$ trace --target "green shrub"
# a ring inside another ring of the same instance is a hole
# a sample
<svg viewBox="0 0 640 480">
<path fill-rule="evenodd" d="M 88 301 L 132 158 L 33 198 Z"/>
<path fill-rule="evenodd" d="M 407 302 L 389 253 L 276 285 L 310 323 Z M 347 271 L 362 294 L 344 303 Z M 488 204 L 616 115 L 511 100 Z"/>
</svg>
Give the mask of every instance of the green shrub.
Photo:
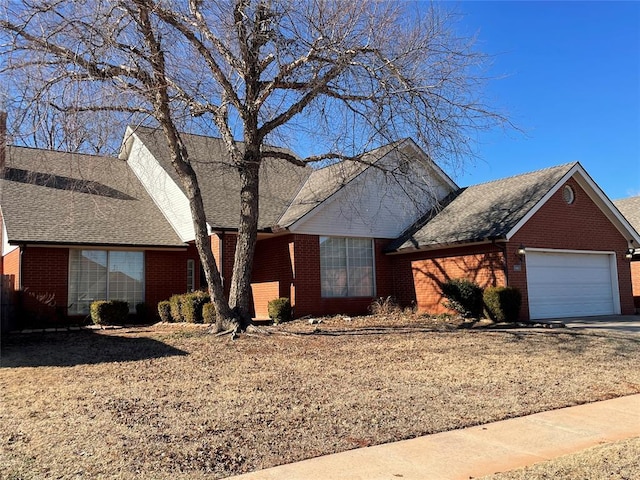
<svg viewBox="0 0 640 480">
<path fill-rule="evenodd" d="M 486 310 L 491 319 L 498 322 L 513 322 L 517 321 L 519 315 L 522 299 L 520 290 L 514 287 L 489 287 L 484 291 L 483 298 Z"/>
<path fill-rule="evenodd" d="M 447 300 L 444 304 L 444 306 L 456 312 L 466 318 L 479 318 L 483 310 L 483 295 L 482 288 L 475 282 L 460 278 L 461 279 L 452 279 L 441 284 L 442 293 Z"/>
<path fill-rule="evenodd" d="M 275 324 L 290 321 L 292 313 L 291 304 L 289 298 L 281 297 L 268 302 L 268 314 Z"/>
<path fill-rule="evenodd" d="M 216 312 L 213 303 L 206 303 L 203 305 L 202 312 L 203 322 L 206 324 L 215 324 L 217 320 Z"/>
<path fill-rule="evenodd" d="M 188 293 L 181 296 L 180 305 L 180 310 L 182 321 L 189 323 L 203 323 L 203 305 L 210 301 L 209 293 L 199 291 L 197 292 Z"/>
<path fill-rule="evenodd" d="M 95 301 L 91 303 L 90 310 L 91 318 L 94 324 L 99 325 L 121 325 L 125 323 L 128 317 L 129 311 L 129 307 L 127 302 L 115 300 L 110 301 Z"/>
<path fill-rule="evenodd" d="M 159 302 L 157 307 L 159 316 L 161 321 L 165 322 L 170 323 L 174 321 L 171 314 L 171 304 L 168 300 Z"/>
<path fill-rule="evenodd" d="M 182 295 L 176 294 L 171 296 L 169 300 L 170 306 L 170 313 L 172 318 L 174 322 L 183 322 L 184 320 L 182 316 L 181 306 L 182 300 Z"/>
</svg>

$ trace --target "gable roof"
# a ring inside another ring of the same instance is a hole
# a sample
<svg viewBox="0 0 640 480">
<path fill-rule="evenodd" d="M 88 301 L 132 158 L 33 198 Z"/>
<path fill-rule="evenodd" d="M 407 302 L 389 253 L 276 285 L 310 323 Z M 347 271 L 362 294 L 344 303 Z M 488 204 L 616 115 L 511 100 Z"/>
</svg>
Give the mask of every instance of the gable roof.
<svg viewBox="0 0 640 480">
<path fill-rule="evenodd" d="M 0 180 L 0 205 L 9 243 L 96 245 L 106 246 L 117 245 L 144 247 L 185 247 L 135 176 L 124 162 L 116 158 L 54 151 L 14 146 L 7 146 L 4 179 Z"/>
<path fill-rule="evenodd" d="M 591 199 L 625 238 L 640 243 L 640 236 L 625 217 L 621 214 L 578 162 L 557 166 L 465 188 L 450 196 L 445 203 L 435 210 L 430 212 L 399 238 L 387 247 L 388 252 L 409 251 L 420 248 L 439 248 L 484 241 L 509 240 L 569 178 L 574 178 Z"/>
<path fill-rule="evenodd" d="M 425 247 L 434 247 L 485 241 L 493 239 L 506 239 L 509 234 L 543 198 L 576 164 L 571 163 L 468 187 L 460 190 L 448 198 L 440 208 L 430 212 L 398 239 L 388 246 L 388 251 L 395 251 Z"/>
<path fill-rule="evenodd" d="M 237 170 L 231 163 L 222 139 L 183 133 L 181 137 L 189 152 L 191 164 L 197 174 L 205 208 L 207 222 L 214 229 L 230 229 L 237 228 L 240 215 L 240 207 L 239 196 L 241 187 L 240 178 Z M 312 167 L 300 167 L 282 159 L 267 158 L 263 162 L 260 171 L 259 229 L 264 230 L 274 226 L 289 206 L 291 202 L 313 171 Z M 166 141 L 161 130 L 147 127 L 135 127 L 134 133 L 154 157 L 184 194 L 184 189 L 180 180 L 171 163 Z M 281 149 L 289 154 L 295 155 L 291 152 Z M 239 147 L 244 148 L 240 142 Z"/>
<path fill-rule="evenodd" d="M 315 209 L 372 165 L 392 151 L 405 141 L 397 141 L 367 152 L 360 157 L 360 161 L 347 160 L 338 162 L 321 168 L 315 169 L 307 179 L 278 222 L 279 227 L 287 228 Z"/>
<path fill-rule="evenodd" d="M 364 153 L 358 160 L 345 160 L 316 170 L 310 166 L 300 167 L 282 159 L 266 158 L 263 162 L 260 172 L 259 230 L 277 231 L 288 228 L 323 204 L 335 194 L 369 168 L 392 152 L 401 148 L 421 152 L 411 139 L 403 139 Z M 198 176 L 204 202 L 207 222 L 213 229 L 237 229 L 240 214 L 239 206 L 240 182 L 238 171 L 232 164 L 222 139 L 218 138 L 182 133 L 181 137 L 189 152 L 191 163 Z M 137 137 L 180 190 L 185 193 L 180 180 L 171 164 L 164 134 L 157 128 L 129 126 L 132 137 L 124 141 L 125 148 L 121 157 L 129 158 L 131 138 Z M 422 153 L 425 162 L 442 182 L 452 188 L 459 188 L 439 167 L 431 162 Z M 279 148 L 288 154 L 295 156 L 291 151 Z M 243 143 L 239 142 L 239 148 L 243 149 Z"/>
</svg>

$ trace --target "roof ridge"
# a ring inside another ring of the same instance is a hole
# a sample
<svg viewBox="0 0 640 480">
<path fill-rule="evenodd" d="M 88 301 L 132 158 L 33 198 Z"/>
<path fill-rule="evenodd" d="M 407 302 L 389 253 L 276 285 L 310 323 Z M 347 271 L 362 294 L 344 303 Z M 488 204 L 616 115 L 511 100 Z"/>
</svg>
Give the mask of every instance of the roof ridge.
<svg viewBox="0 0 640 480">
<path fill-rule="evenodd" d="M 218 141 L 222 142 L 226 141 L 220 136 L 215 136 L 195 133 L 179 130 L 179 134 L 205 139 L 209 139 Z M 159 131 L 162 127 L 154 127 L 143 125 L 129 125 L 127 126 L 133 130 L 134 134 L 137 129 L 144 129 L 153 131 L 154 133 Z M 299 158 L 302 158 L 295 152 L 288 147 L 271 144 L 263 144 L 263 146 L 273 148 L 284 150 L 290 153 Z M 234 142 L 238 144 L 243 144 L 246 142 L 243 140 L 235 140 L 234 138 Z"/>
<path fill-rule="evenodd" d="M 468 188 L 482 186 L 505 181 L 531 175 L 562 168 L 566 166 L 568 171 L 568 167 L 572 167 L 580 163 L 577 161 L 573 162 L 569 162 L 553 166 L 546 167 L 536 170 L 521 173 L 484 182 L 469 185 L 462 188 Z"/>
<path fill-rule="evenodd" d="M 48 148 L 44 148 L 29 146 L 10 144 L 6 146 L 7 158 L 9 158 L 8 154 L 10 149 L 21 149 L 33 151 L 38 151 L 62 155 L 75 155 L 100 159 L 117 160 L 121 160 L 116 156 L 101 154 L 91 153 L 72 151 L 60 150 L 56 150 Z"/>
</svg>

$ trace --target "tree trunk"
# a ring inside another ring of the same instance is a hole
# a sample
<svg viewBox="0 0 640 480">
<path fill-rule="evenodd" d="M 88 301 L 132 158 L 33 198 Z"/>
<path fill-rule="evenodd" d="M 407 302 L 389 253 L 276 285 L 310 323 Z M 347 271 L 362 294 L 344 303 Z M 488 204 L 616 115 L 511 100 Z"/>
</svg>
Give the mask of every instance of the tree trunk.
<svg viewBox="0 0 640 480">
<path fill-rule="evenodd" d="M 197 182 L 196 175 L 191 165 L 178 155 L 172 155 L 172 164 L 177 171 L 185 188 L 189 202 L 195 233 L 195 242 L 209 289 L 210 296 L 216 312 L 218 330 L 237 329 L 240 325 L 238 319 L 233 313 L 225 297 L 221 275 L 211 248 L 203 202 L 201 192 Z"/>
<path fill-rule="evenodd" d="M 260 155 L 259 146 L 251 148 L 247 145 L 242 166 L 239 171 L 241 180 L 241 214 L 234 262 L 232 282 L 230 290 L 230 306 L 239 318 L 243 328 L 250 324 L 252 316 L 251 293 L 251 280 L 253 261 L 257 238 L 259 198 L 259 183 Z"/>
</svg>

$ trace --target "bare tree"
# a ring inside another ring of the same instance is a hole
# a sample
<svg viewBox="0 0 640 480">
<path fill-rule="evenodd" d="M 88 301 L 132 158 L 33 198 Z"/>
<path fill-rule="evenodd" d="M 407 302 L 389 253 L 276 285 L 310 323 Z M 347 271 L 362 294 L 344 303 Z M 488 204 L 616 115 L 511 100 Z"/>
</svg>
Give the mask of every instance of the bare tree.
<svg viewBox="0 0 640 480">
<path fill-rule="evenodd" d="M 6 6 L 0 21 L 1 54 L 7 61 L 1 72 L 11 80 L 14 89 L 22 86 L 19 102 L 34 111 L 35 106 L 74 116 L 108 112 L 138 120 L 153 119 L 164 133 L 174 166 L 189 200 L 196 233 L 196 243 L 218 316 L 228 324 L 244 327 L 250 319 L 250 279 L 257 237 L 259 172 L 264 158 L 279 157 L 296 165 L 324 160 L 357 159 L 364 150 L 401 137 L 413 137 L 432 159 L 460 160 L 473 151 L 470 136 L 474 130 L 505 121 L 480 101 L 484 56 L 473 49 L 473 41 L 456 36 L 453 28 L 455 16 L 433 4 L 418 5 L 406 2 L 250 0 L 85 0 L 27 0 Z M 180 132 L 193 126 L 223 139 L 230 161 L 241 177 L 239 230 L 229 300 L 225 300 L 219 271 L 209 245 L 205 213 L 198 181 Z M 310 154 L 304 161 L 266 145 L 286 142 L 288 147 L 301 147 Z M 84 133 L 74 142 L 81 146 L 86 140 Z M 29 77 L 28 85 L 18 81 Z"/>
</svg>

